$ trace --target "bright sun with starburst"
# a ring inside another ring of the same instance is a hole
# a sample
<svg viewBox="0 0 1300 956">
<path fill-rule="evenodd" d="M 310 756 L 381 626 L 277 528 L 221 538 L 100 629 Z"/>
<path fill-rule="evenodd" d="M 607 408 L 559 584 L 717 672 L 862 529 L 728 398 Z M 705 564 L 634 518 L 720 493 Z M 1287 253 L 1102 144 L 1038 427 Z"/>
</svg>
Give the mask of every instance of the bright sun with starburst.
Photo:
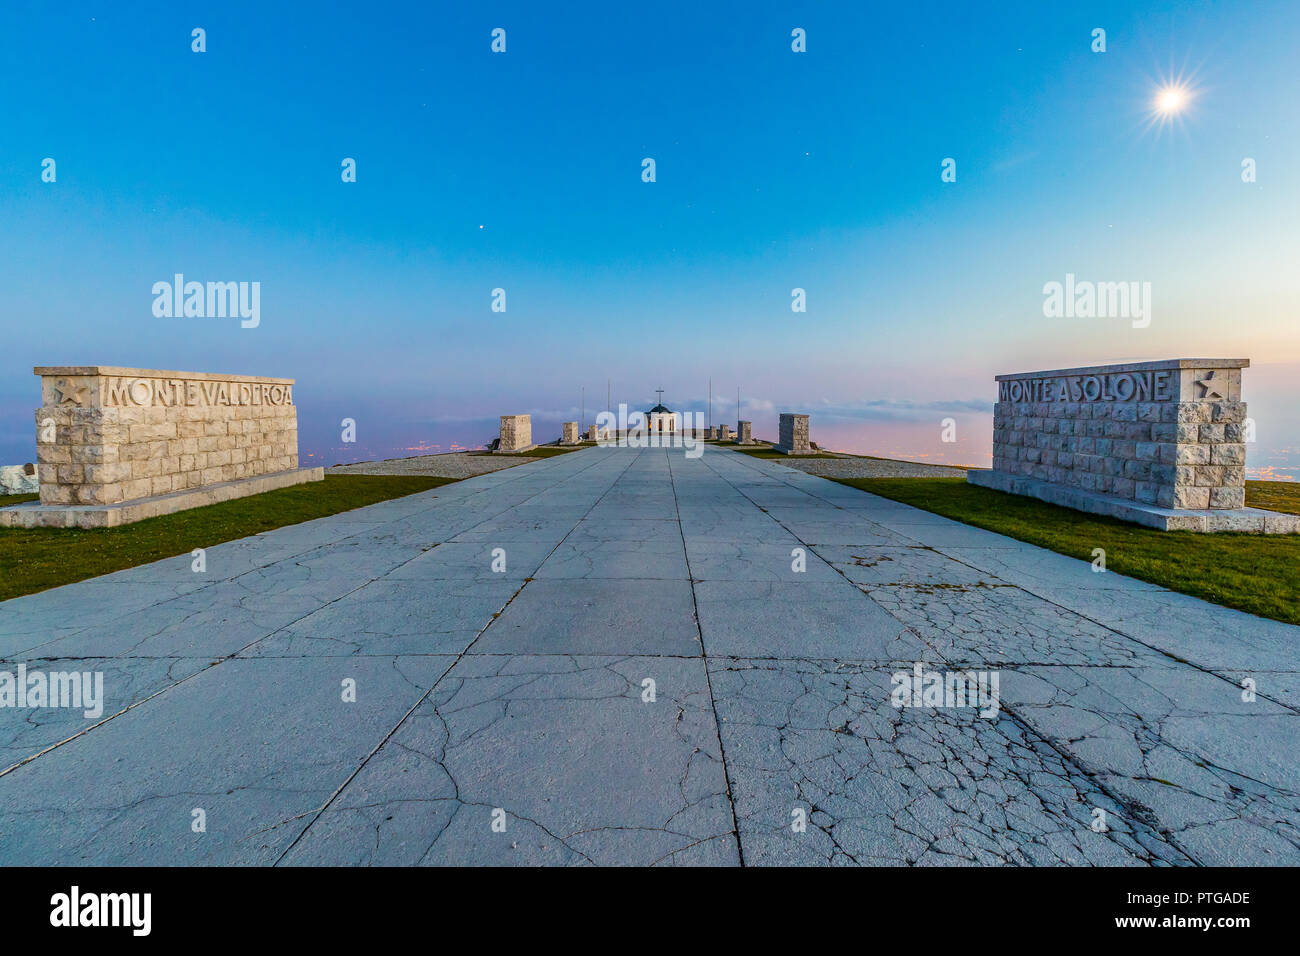
<svg viewBox="0 0 1300 956">
<path fill-rule="evenodd" d="M 1156 92 L 1155 109 L 1163 115 L 1169 116 L 1180 113 L 1187 107 L 1190 97 L 1188 90 L 1182 85 L 1166 85 Z"/>
<path fill-rule="evenodd" d="M 1192 117 L 1194 104 L 1202 91 L 1191 73 L 1180 74 L 1175 73 L 1170 75 L 1153 78 L 1153 84 L 1146 96 L 1147 130 L 1159 134 L 1167 129 L 1180 128 Z"/>
</svg>

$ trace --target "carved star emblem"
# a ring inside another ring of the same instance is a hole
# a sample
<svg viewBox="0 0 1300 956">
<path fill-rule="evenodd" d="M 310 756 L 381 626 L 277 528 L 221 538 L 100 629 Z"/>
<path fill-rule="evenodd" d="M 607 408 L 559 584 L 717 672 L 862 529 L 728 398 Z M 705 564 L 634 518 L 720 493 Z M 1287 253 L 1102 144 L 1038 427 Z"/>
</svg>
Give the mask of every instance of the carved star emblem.
<svg viewBox="0 0 1300 956">
<path fill-rule="evenodd" d="M 1209 398 L 1212 396 L 1221 399 L 1227 399 L 1227 383 L 1225 379 L 1219 378 L 1215 378 L 1216 373 L 1212 372 L 1204 379 L 1197 380 L 1197 384 L 1203 387 L 1204 391 L 1202 398 Z"/>
<path fill-rule="evenodd" d="M 89 386 L 85 385 L 72 385 L 66 380 L 58 380 L 53 389 L 58 405 L 67 404 L 82 405 Z"/>
</svg>

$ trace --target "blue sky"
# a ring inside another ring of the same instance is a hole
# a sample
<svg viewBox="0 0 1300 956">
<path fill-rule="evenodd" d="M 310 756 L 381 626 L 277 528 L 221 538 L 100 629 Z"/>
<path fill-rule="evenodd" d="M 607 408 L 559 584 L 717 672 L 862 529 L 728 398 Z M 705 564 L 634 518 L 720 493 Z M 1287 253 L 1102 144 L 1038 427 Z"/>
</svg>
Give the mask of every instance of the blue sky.
<svg viewBox="0 0 1300 956">
<path fill-rule="evenodd" d="M 338 12 L 288 4 L 7 4 L 0 14 L 0 274 L 8 349 L 0 370 L 0 461 L 31 460 L 37 364 L 101 364 L 295 376 L 303 451 L 333 461 L 490 439 L 499 413 L 533 412 L 538 438 L 558 437 L 559 421 L 603 406 L 607 379 L 618 400 L 648 407 L 660 383 L 672 408 L 703 408 L 712 377 L 715 421 L 733 419 L 736 387 L 759 435 L 773 435 L 778 410 L 810 411 L 815 441 L 846 449 L 985 464 L 996 372 L 1204 354 L 1252 358 L 1245 394 L 1260 428 L 1252 465 L 1300 465 L 1297 199 L 1290 158 L 1296 155 L 1300 5 L 1292 3 L 1039 3 L 909 5 L 866 3 L 352 5 Z M 1122 319 L 1045 319 L 1041 286 L 1070 272 L 1099 281 L 1151 281 L 1154 321 L 1143 330 Z M 226 318 L 155 318 L 151 285 L 179 271 L 189 279 L 261 282 L 261 326 L 249 330 Z M 1195 94 L 1176 123 L 1150 128 L 1150 103 L 1162 81 L 1179 76 Z M 339 446 L 340 418 L 358 420 L 358 446 Z M 941 418 L 959 419 L 958 444 L 939 443 Z M 357 183 L 340 181 L 342 158 L 357 159 Z M 808 312 L 790 312 L 793 287 L 807 290 Z M 192 28 L 207 30 L 207 53 L 191 52 Z M 957 159 L 957 182 L 940 182 L 943 158 Z M 1242 158 L 1256 159 L 1258 182 L 1241 182 Z M 506 29 L 507 53 L 490 52 L 494 27 Z M 57 182 L 41 182 L 42 158 L 57 160 Z M 506 289 L 507 312 L 491 312 L 491 289 Z M 807 53 L 790 51 L 793 28 L 807 31 Z M 641 182 L 642 158 L 655 158 L 657 182 Z M 1094 27 L 1106 29 L 1107 52 L 1090 51 Z"/>
</svg>

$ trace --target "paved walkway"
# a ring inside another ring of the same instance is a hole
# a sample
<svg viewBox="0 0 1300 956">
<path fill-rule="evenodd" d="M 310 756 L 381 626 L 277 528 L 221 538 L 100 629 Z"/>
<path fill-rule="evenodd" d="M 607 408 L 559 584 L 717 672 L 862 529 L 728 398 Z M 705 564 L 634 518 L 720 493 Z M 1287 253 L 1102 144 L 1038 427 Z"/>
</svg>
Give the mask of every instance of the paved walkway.
<svg viewBox="0 0 1300 956">
<path fill-rule="evenodd" d="M 205 574 L 193 573 L 189 555 L 1 604 L 0 671 L 102 671 L 107 705 L 98 721 L 69 710 L 0 710 L 0 777 L 0 864 L 895 863 L 1300 864 L 1300 630 L 1223 609 L 765 461 L 711 447 L 696 461 L 678 451 L 593 449 L 519 466 L 418 495 L 208 548 Z M 892 707 L 890 676 L 921 663 L 928 671 L 985 670 L 998 674 L 1001 709 L 985 718 L 968 707 Z M 1239 681 L 1254 678 L 1259 696 L 1243 702 Z"/>
<path fill-rule="evenodd" d="M 325 469 L 327 474 L 394 475 L 421 475 L 462 479 L 516 466 L 530 459 L 523 457 L 479 453 L 475 454 L 453 452 L 337 465 Z"/>
</svg>

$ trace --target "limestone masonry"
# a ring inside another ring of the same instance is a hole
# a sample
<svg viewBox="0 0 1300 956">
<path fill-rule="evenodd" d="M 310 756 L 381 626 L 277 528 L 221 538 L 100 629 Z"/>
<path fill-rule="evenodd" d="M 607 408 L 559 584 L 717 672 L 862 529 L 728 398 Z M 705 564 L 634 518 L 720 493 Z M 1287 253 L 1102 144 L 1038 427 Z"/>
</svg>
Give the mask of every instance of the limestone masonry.
<svg viewBox="0 0 1300 956">
<path fill-rule="evenodd" d="M 579 436 L 579 427 L 577 422 L 562 422 L 562 436 L 561 443 L 567 445 L 575 445 L 580 443 Z"/>
<path fill-rule="evenodd" d="M 1162 361 L 999 375 L 994 418 L 993 470 L 968 472 L 970 482 L 1170 530 L 1300 531 L 1300 518 L 1245 508 L 1245 404 L 1241 399 L 1241 371 L 1250 364 L 1247 359 L 1178 359 Z"/>
<path fill-rule="evenodd" d="M 8 495 L 37 493 L 39 489 L 35 463 L 26 463 L 22 465 L 17 465 L 0 467 L 0 494 Z"/>
<path fill-rule="evenodd" d="M 109 526 L 323 477 L 319 468 L 298 470 L 297 414 L 293 399 L 293 380 L 95 366 L 35 368 L 41 379 L 42 406 L 35 414 L 40 505 L 20 506 L 0 512 L 0 525 Z"/>
<path fill-rule="evenodd" d="M 790 455 L 804 455 L 811 454 L 809 418 L 808 414 L 781 413 L 779 419 L 779 437 L 775 450 Z"/>
<path fill-rule="evenodd" d="M 529 415 L 502 415 L 500 419 L 500 435 L 498 453 L 524 452 L 537 446 L 532 443 L 531 428 L 531 419 Z"/>
<path fill-rule="evenodd" d="M 738 423 L 736 442 L 742 444 L 752 443 L 752 421 L 739 420 Z"/>
</svg>

